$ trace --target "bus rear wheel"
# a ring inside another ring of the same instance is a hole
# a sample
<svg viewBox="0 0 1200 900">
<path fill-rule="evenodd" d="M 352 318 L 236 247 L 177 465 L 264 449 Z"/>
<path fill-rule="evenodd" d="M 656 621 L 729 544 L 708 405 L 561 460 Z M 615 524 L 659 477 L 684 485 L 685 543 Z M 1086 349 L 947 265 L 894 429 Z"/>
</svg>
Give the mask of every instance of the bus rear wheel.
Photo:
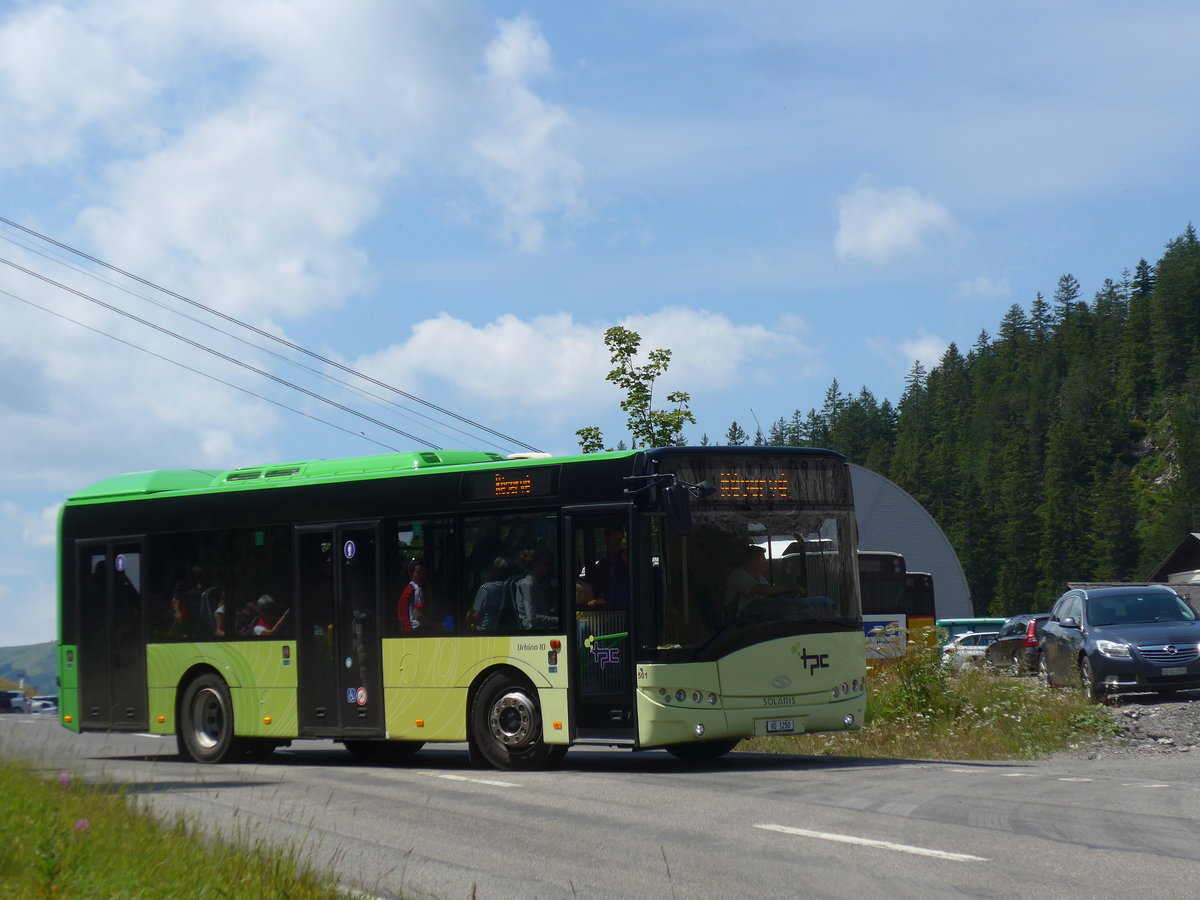
<svg viewBox="0 0 1200 900">
<path fill-rule="evenodd" d="M 183 694 L 177 726 L 177 740 L 181 753 L 200 763 L 221 763 L 239 754 L 241 747 L 234 735 L 234 718 L 230 691 L 223 679 L 211 672 L 199 676 L 189 683 Z"/>
<path fill-rule="evenodd" d="M 714 760 L 730 752 L 739 743 L 737 739 L 689 743 L 667 745 L 664 749 L 680 760 L 691 762 L 701 762 Z"/>
<path fill-rule="evenodd" d="M 567 749 L 565 745 L 549 745 L 543 740 L 541 715 L 536 691 L 525 682 L 502 672 L 493 672 L 483 681 L 475 695 L 470 712 L 470 741 L 488 763 L 497 769 L 512 770 L 529 770 L 549 767 L 560 762 Z"/>
</svg>

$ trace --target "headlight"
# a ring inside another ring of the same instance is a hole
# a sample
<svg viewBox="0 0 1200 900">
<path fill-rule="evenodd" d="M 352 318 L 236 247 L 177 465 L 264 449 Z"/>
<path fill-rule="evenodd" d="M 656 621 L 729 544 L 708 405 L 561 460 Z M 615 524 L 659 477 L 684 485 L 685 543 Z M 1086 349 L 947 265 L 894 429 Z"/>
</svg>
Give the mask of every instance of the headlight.
<svg viewBox="0 0 1200 900">
<path fill-rule="evenodd" d="M 1102 654 L 1108 657 L 1117 658 L 1131 658 L 1130 648 L 1127 644 L 1103 639 L 1099 639 L 1096 643 L 1097 650 Z"/>
</svg>

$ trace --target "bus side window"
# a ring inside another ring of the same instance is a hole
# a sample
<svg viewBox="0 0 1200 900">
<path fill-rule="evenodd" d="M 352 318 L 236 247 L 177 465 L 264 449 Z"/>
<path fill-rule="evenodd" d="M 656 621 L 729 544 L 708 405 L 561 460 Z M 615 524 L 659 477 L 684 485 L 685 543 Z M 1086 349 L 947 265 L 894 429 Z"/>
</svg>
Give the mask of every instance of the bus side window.
<svg viewBox="0 0 1200 900">
<path fill-rule="evenodd" d="M 557 515 L 540 512 L 467 516 L 463 523 L 463 558 L 468 562 L 464 567 L 461 595 L 471 600 L 470 619 L 476 631 L 486 630 L 501 634 L 519 634 L 527 630 L 552 631 L 561 628 L 560 595 L 562 591 L 557 553 L 559 530 Z M 480 595 L 481 588 L 493 579 L 498 558 L 514 564 L 503 582 L 503 589 L 494 589 L 497 615 L 487 619 L 485 630 L 482 609 L 487 601 Z M 574 578 L 571 574 L 569 580 L 573 590 Z"/>
<path fill-rule="evenodd" d="M 434 636 L 457 632 L 466 610 L 459 579 L 457 538 L 452 517 L 440 517 L 429 519 L 394 520 L 388 523 L 385 542 L 385 592 L 384 596 L 385 626 L 384 633 L 388 636 Z M 420 609 L 414 605 L 419 597 Z"/>
</svg>

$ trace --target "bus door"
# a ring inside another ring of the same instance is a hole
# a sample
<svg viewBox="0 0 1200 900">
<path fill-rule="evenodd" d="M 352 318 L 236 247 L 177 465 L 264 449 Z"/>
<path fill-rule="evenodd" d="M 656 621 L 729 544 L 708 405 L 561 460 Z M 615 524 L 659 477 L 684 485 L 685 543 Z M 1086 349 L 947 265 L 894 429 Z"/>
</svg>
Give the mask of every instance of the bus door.
<svg viewBox="0 0 1200 900">
<path fill-rule="evenodd" d="M 565 509 L 567 552 L 564 556 L 565 570 L 574 577 L 574 584 L 566 586 L 574 601 L 574 622 L 569 624 L 574 739 L 586 743 L 589 739 L 632 743 L 637 738 L 633 686 L 634 659 L 632 634 L 634 597 L 630 545 L 630 506 L 621 505 L 604 507 L 582 507 Z"/>
<path fill-rule="evenodd" d="M 297 528 L 297 636 L 299 731 L 302 736 L 342 736 L 359 738 L 383 735 L 383 704 L 379 606 L 380 561 L 377 523 Z"/>
<path fill-rule="evenodd" d="M 143 731 L 148 728 L 148 701 L 143 598 L 143 548 L 140 538 L 120 541 L 80 542 L 76 544 L 76 584 L 78 636 L 78 681 L 81 728 Z"/>
</svg>

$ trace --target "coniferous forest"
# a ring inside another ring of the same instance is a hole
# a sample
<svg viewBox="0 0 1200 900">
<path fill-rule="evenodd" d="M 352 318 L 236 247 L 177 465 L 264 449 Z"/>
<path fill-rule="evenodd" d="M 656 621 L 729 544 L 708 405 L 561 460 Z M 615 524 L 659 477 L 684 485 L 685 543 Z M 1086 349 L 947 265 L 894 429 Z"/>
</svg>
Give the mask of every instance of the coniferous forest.
<svg viewBox="0 0 1200 900">
<path fill-rule="evenodd" d="M 1190 224 L 1153 266 L 1143 259 L 1119 281 L 1107 280 L 1090 300 L 1072 275 L 1061 276 L 1051 299 L 1038 294 L 1027 309 L 1012 304 L 992 335 L 985 330 L 966 352 L 952 343 L 932 371 L 914 363 L 898 405 L 878 400 L 865 387 L 856 395 L 844 394 L 834 380 L 821 407 L 776 420 L 767 433 L 750 436 L 735 421 L 720 442 L 829 447 L 896 482 L 924 505 L 942 527 L 958 553 L 969 582 L 977 614 L 1005 615 L 1047 609 L 1067 581 L 1144 580 L 1200 521 L 1200 244 Z"/>
</svg>

